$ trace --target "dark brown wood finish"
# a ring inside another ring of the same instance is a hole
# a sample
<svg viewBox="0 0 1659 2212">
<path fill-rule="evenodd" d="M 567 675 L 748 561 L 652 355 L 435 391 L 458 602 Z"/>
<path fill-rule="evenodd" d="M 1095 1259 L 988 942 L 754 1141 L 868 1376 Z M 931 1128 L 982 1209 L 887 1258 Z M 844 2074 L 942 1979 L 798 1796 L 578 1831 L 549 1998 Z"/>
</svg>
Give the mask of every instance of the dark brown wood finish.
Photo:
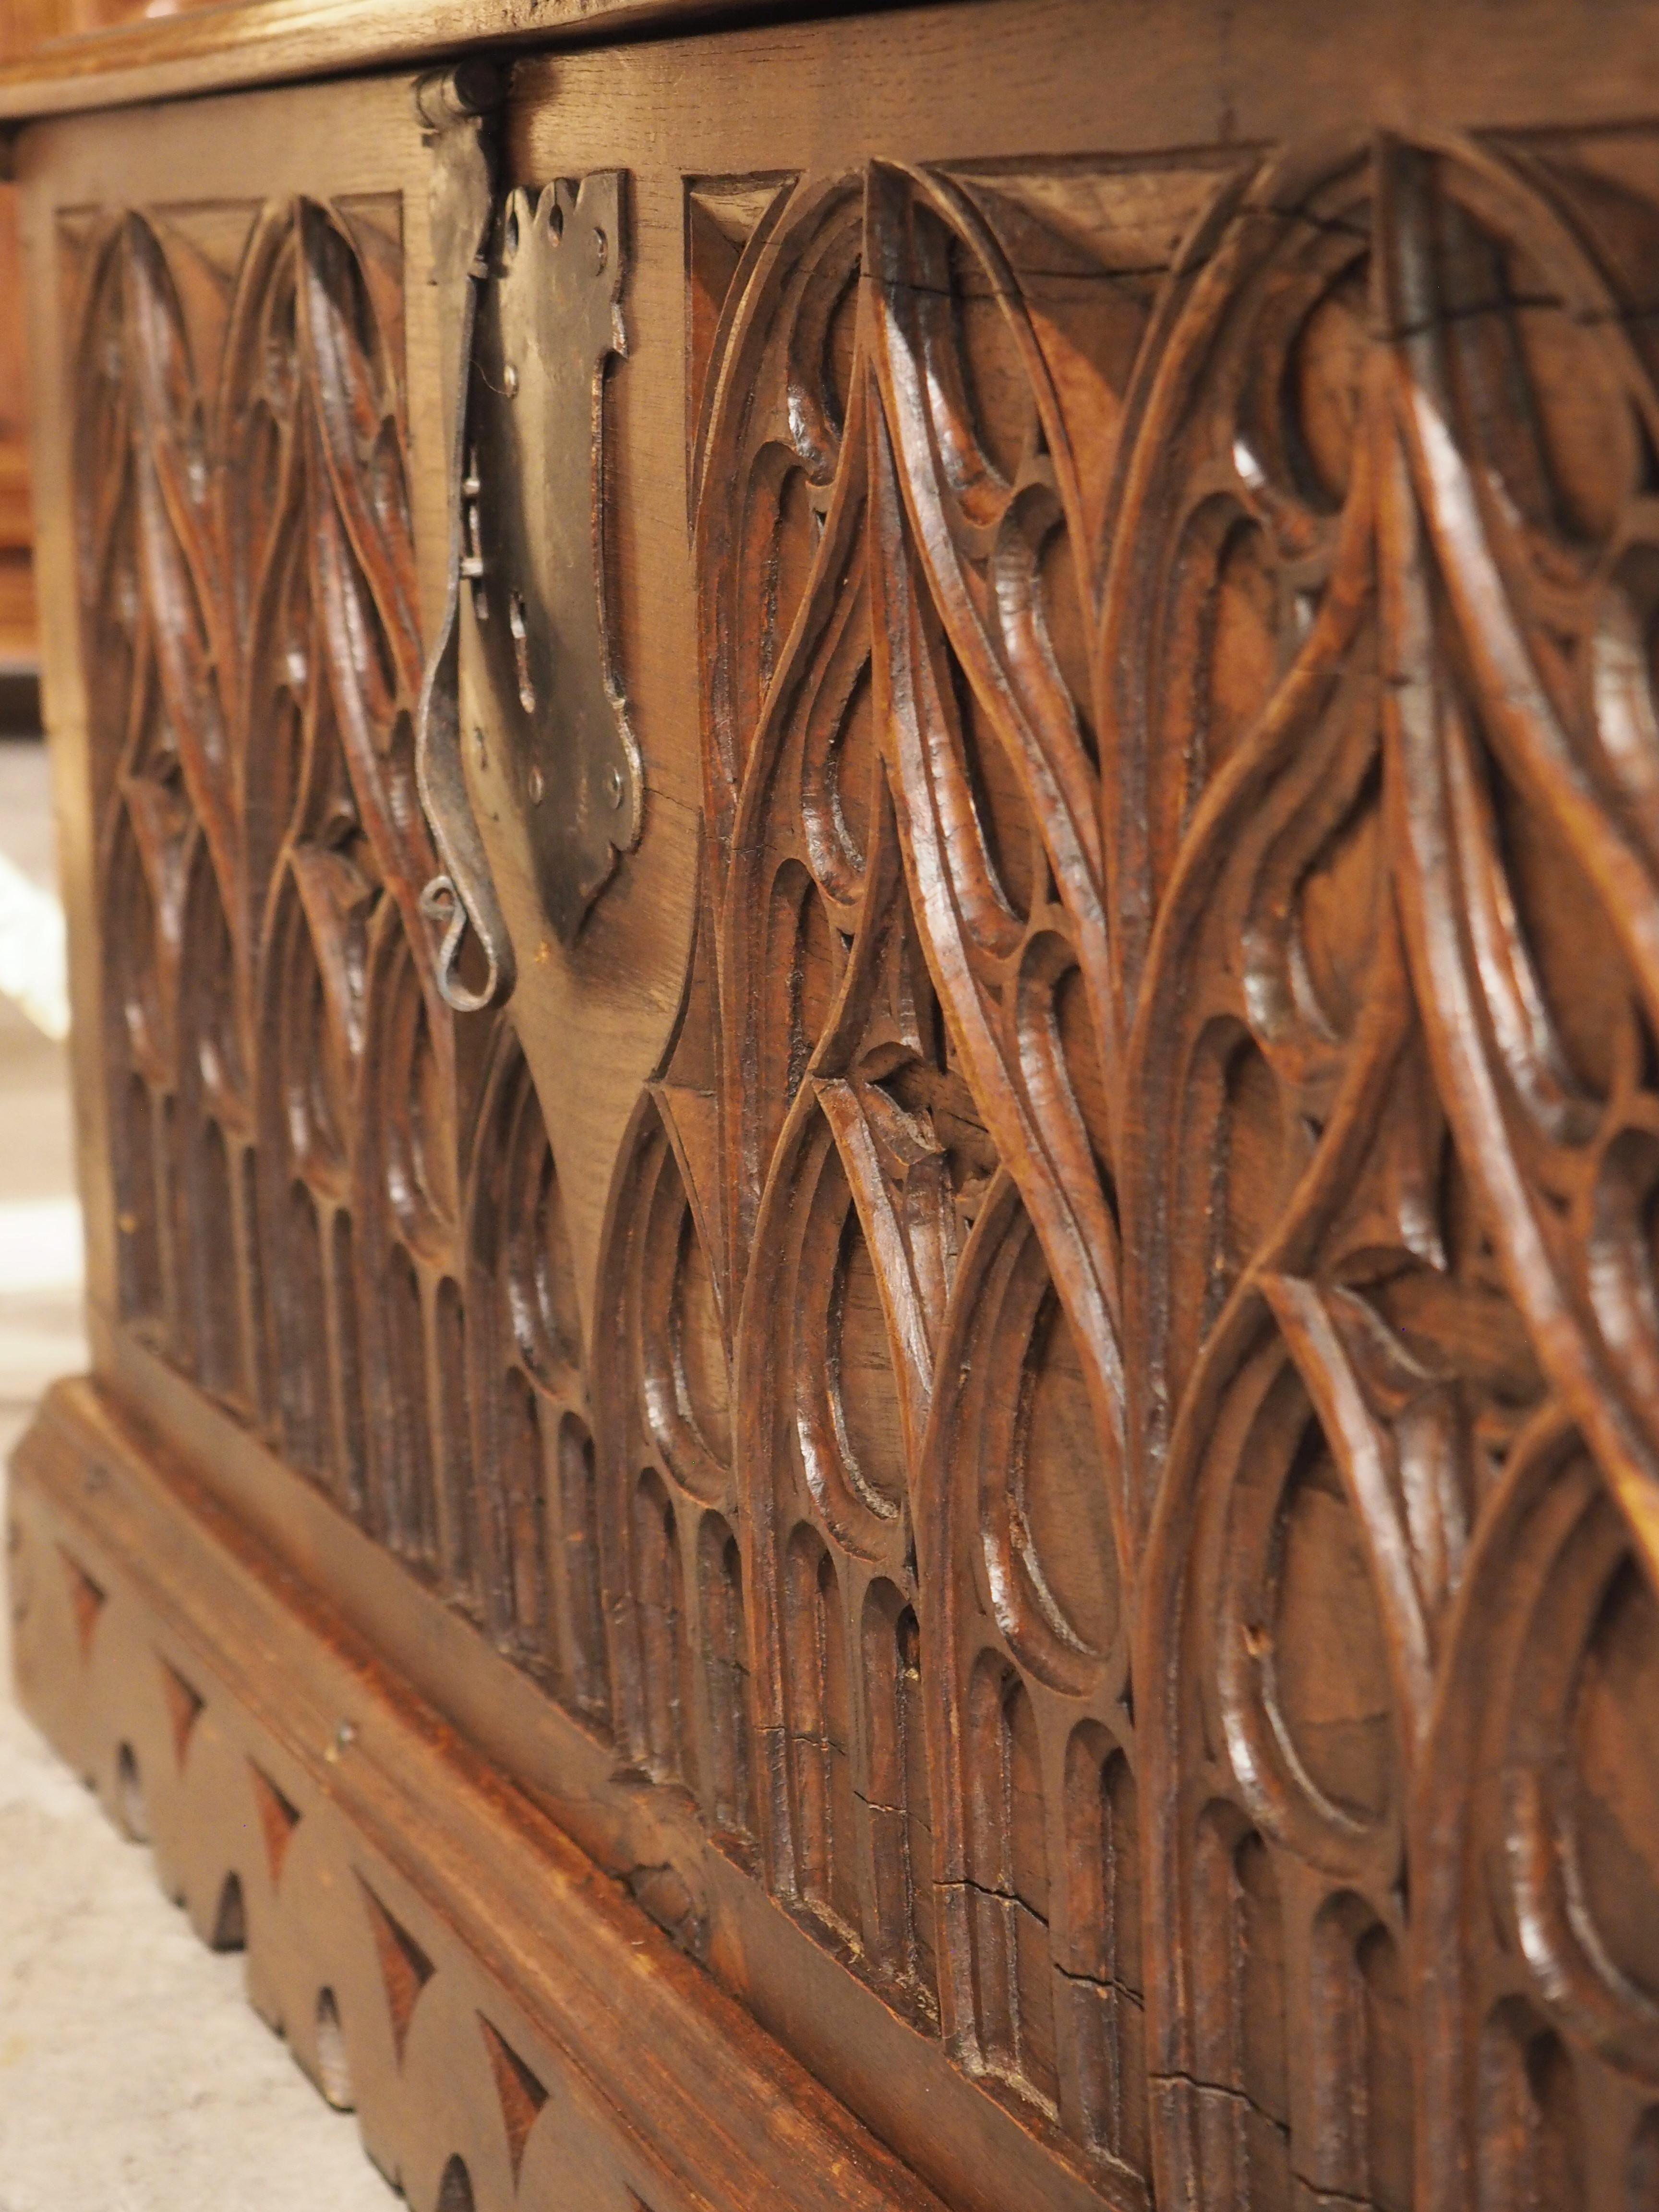
<svg viewBox="0 0 1659 2212">
<path fill-rule="evenodd" d="M 990 3 L 526 59 L 512 76 L 488 266 L 528 219 L 544 257 L 594 246 L 548 212 L 615 204 L 621 327 L 576 336 L 605 452 L 593 550 L 612 711 L 640 758 L 639 841 L 550 914 L 526 763 L 460 700 L 461 767 L 518 976 L 505 1008 L 453 1014 L 422 890 L 440 866 L 414 785 L 415 716 L 450 582 L 449 355 L 462 280 L 433 281 L 437 130 L 406 82 L 278 92 L 31 131 L 19 146 L 41 339 L 41 470 L 51 667 L 75 897 L 97 1375 L 52 1402 L 19 1465 L 24 1687 L 70 1753 L 147 1818 L 201 1925 L 247 1935 L 256 1992 L 327 2087 L 349 2063 L 374 2153 L 428 2204 L 671 2202 L 1644 2212 L 1659 2200 L 1659 1324 L 1651 1205 L 1659 1158 L 1658 140 L 1612 93 L 1655 20 L 1620 9 L 1583 81 L 1563 83 L 1447 5 L 1407 84 L 1368 13 L 1300 34 L 1285 10 L 1240 52 L 1209 50 L 1210 16 Z M 488 340 L 493 439 L 465 495 L 490 517 L 520 376 L 505 325 Z M 319 1833 L 315 1911 L 283 1870 L 286 1832 Z"/>
</svg>

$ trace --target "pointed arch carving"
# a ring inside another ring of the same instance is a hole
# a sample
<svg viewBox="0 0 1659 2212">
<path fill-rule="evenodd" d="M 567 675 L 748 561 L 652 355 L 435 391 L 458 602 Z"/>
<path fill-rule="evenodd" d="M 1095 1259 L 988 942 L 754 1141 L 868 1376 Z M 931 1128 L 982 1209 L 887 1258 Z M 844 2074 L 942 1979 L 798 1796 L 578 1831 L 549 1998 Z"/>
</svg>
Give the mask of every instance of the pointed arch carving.
<svg viewBox="0 0 1659 2212">
<path fill-rule="evenodd" d="M 1639 131 L 1602 143 L 1450 139 L 1200 153 L 1158 162 L 862 167 L 687 183 L 687 462 L 699 631 L 703 850 L 684 1006 L 614 1162 L 593 1285 L 576 1282 L 548 1120 L 509 1017 L 459 1029 L 441 1003 L 414 889 L 433 872 L 410 763 L 418 669 L 392 212 L 299 203 L 213 215 L 214 252 L 179 252 L 183 216 L 132 210 L 78 231 L 80 563 L 100 823 L 104 1002 L 123 1322 L 328 1492 L 565 1708 L 663 1852 L 624 1870 L 695 1952 L 714 1890 L 746 1880 L 956 2073 L 1107 2200 L 1270 2212 L 1305 2201 L 1432 2212 L 1556 2201 L 1624 2208 L 1659 2173 L 1654 1709 L 1658 1626 L 1659 752 L 1659 366 L 1650 332 L 1659 171 Z"/>
<path fill-rule="evenodd" d="M 1643 1951 L 1615 1899 L 1653 1881 L 1652 1852 L 1625 1857 L 1644 1755 L 1627 1735 L 1656 1580 L 1650 1143 L 1652 680 L 1645 657 L 1654 370 L 1629 315 L 1653 236 L 1652 189 L 1536 149 L 1383 143 L 1138 170 L 1135 200 L 1044 175 L 903 168 L 690 187 L 696 553 L 702 617 L 708 873 L 699 967 L 716 1120 L 742 1531 L 751 1559 L 755 1731 L 781 1749 L 759 1808 L 768 1879 L 876 1984 L 902 1869 L 885 1688 L 849 1666 L 878 1587 L 916 1620 L 937 1945 L 932 2016 L 956 2061 L 1103 2178 L 1127 2166 L 1173 2203 L 1459 2207 L 1568 2179 L 1584 2202 L 1622 2205 L 1653 2104 Z M 1500 2123 L 1480 2107 L 1511 2076 L 1517 2175 L 1488 2173 Z M 1617 2109 L 1605 2151 L 1578 2117 Z"/>
<path fill-rule="evenodd" d="M 337 209 L 313 200 L 124 212 L 76 228 L 70 253 L 94 369 L 81 386 L 76 428 L 81 591 L 100 817 L 108 1059 L 120 1189 L 117 1222 L 123 1317 L 422 1573 L 465 1599 L 477 1572 L 465 1525 L 470 1477 L 458 1132 L 465 1095 L 417 901 L 433 862 L 413 784 L 412 718 L 422 668 L 416 623 L 398 281 L 402 211 L 396 196 Z"/>
</svg>

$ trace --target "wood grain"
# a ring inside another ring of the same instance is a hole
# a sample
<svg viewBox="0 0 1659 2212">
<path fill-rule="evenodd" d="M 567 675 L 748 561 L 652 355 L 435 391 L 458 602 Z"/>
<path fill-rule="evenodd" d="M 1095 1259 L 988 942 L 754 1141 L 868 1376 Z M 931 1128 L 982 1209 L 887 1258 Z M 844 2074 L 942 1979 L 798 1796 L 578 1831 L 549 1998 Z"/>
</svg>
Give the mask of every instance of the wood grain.
<svg viewBox="0 0 1659 2212">
<path fill-rule="evenodd" d="M 574 928 L 552 928 L 526 840 L 528 780 L 498 762 L 473 787 L 520 981 L 506 1012 L 453 1018 L 437 992 L 404 732 L 445 576 L 448 496 L 414 461 L 443 416 L 415 126 L 347 161 L 312 140 L 238 185 L 238 124 L 317 115 L 329 87 L 30 132 L 21 149 L 36 241 L 64 281 L 34 295 L 76 376 L 40 433 L 76 532 L 54 606 L 76 799 L 98 840 L 81 898 L 94 1212 L 111 1176 L 96 1360 L 144 1468 L 176 1452 L 190 1515 L 225 1513 L 618 1880 L 672 1943 L 715 2047 L 747 2013 L 946 2201 L 1461 2212 L 1645 2204 L 1659 2136 L 1653 1687 L 1659 1661 L 1659 1325 L 1652 1249 L 1659 1006 L 1655 675 L 1659 148 L 1628 11 L 1559 79 L 1571 15 L 1494 45 L 1473 7 L 1390 21 L 1243 13 L 1219 48 L 1057 0 L 600 46 L 521 64 L 500 145 L 505 207 L 576 207 L 584 178 L 625 174 L 627 353 L 605 373 L 605 581 L 643 777 L 642 834 Z M 412 2033 L 436 1942 L 380 1890 L 368 1918 L 396 2049 Z M 484 2049 L 515 2161 L 540 2111 L 502 2026 Z M 677 2125 L 623 2097 L 599 2023 L 586 2063 L 652 2157 Z M 112 1533 L 55 1614 L 52 1648 L 94 1632 Z M 447 2169 L 414 2116 L 428 2197 Z"/>
<path fill-rule="evenodd" d="M 0 120 L 62 113 L 177 97 L 182 94 L 323 76 L 445 55 L 465 45 L 513 48 L 559 32 L 582 37 L 629 35 L 714 15 L 726 18 L 766 0 L 507 0 L 505 5 L 482 5 L 479 0 L 424 0 L 413 9 L 404 0 L 207 0 L 159 18 L 142 15 L 43 40 L 27 39 L 27 57 L 0 63 Z"/>
<path fill-rule="evenodd" d="M 729 2003 L 627 1898 L 419 1704 L 397 1690 L 341 1621 L 303 1600 L 228 1518 L 188 1484 L 158 1477 L 149 1452 L 86 1385 L 61 1386 L 19 1459 L 10 1578 L 20 1686 L 61 1748 L 129 1832 L 153 1844 L 160 1880 L 216 1948 L 246 1948 L 249 1996 L 332 2103 L 356 2111 L 368 2149 L 414 2203 L 484 2206 L 576 2197 L 606 2212 L 788 2203 L 927 2212 L 935 2199 Z"/>
</svg>

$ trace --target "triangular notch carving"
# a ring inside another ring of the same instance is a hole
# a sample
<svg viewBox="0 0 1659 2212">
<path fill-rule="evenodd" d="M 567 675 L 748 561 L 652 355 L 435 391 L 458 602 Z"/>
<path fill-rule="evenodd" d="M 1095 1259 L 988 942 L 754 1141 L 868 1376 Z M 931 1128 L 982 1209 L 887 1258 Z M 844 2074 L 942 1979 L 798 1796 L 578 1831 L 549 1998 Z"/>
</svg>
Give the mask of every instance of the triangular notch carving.
<svg viewBox="0 0 1659 2212">
<path fill-rule="evenodd" d="M 249 1770 L 265 1846 L 268 1866 L 273 1889 L 279 1882 L 284 1860 L 295 1829 L 301 1818 L 301 1813 L 261 1769 L 250 1759 Z"/>
<path fill-rule="evenodd" d="M 478 2020 L 494 2076 L 507 2140 L 514 2183 L 517 2185 L 525 2148 L 536 2120 L 546 2101 L 549 2092 L 486 2018 L 479 2014 Z"/>
<path fill-rule="evenodd" d="M 694 464 L 701 447 L 708 366 L 716 349 L 715 339 L 744 255 L 764 242 L 795 180 L 793 174 L 781 173 L 745 177 L 687 179 L 685 210 L 685 250 L 689 288 L 687 404 L 688 459 Z"/>
<path fill-rule="evenodd" d="M 96 1626 L 106 1598 L 104 1589 L 88 1576 L 68 1552 L 60 1547 L 60 1555 L 64 1567 L 82 1655 L 88 1654 Z"/>
<path fill-rule="evenodd" d="M 449 2158 L 442 2176 L 436 2212 L 474 2212 L 475 2202 L 468 2170 L 463 2160 L 457 2154 Z"/>
<path fill-rule="evenodd" d="M 385 1986 L 398 2060 L 401 2065 L 409 2027 L 420 1995 L 436 1969 L 414 1936 L 391 1914 L 360 1875 L 359 1878 L 373 1929 Z"/>
<path fill-rule="evenodd" d="M 182 1771 L 191 1732 L 204 1706 L 204 1698 L 164 1659 L 159 1659 L 162 1686 L 169 1716 L 177 1764 Z"/>
</svg>

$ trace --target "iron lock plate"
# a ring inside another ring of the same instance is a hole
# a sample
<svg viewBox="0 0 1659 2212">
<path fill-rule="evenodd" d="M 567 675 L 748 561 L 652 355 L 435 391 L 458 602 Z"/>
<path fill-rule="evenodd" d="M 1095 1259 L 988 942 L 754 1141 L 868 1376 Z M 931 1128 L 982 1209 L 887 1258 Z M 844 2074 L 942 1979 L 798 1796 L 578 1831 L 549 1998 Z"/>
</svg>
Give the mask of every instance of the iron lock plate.
<svg viewBox="0 0 1659 2212">
<path fill-rule="evenodd" d="M 479 277 L 466 407 L 459 651 L 464 741 L 496 761 L 525 826 L 540 903 L 553 933 L 569 946 L 622 854 L 637 841 L 641 815 L 640 764 L 612 649 L 605 559 L 605 385 L 609 361 L 626 351 L 623 319 L 623 177 L 617 172 L 550 183 L 538 196 L 516 189 L 499 204 Z"/>
</svg>

